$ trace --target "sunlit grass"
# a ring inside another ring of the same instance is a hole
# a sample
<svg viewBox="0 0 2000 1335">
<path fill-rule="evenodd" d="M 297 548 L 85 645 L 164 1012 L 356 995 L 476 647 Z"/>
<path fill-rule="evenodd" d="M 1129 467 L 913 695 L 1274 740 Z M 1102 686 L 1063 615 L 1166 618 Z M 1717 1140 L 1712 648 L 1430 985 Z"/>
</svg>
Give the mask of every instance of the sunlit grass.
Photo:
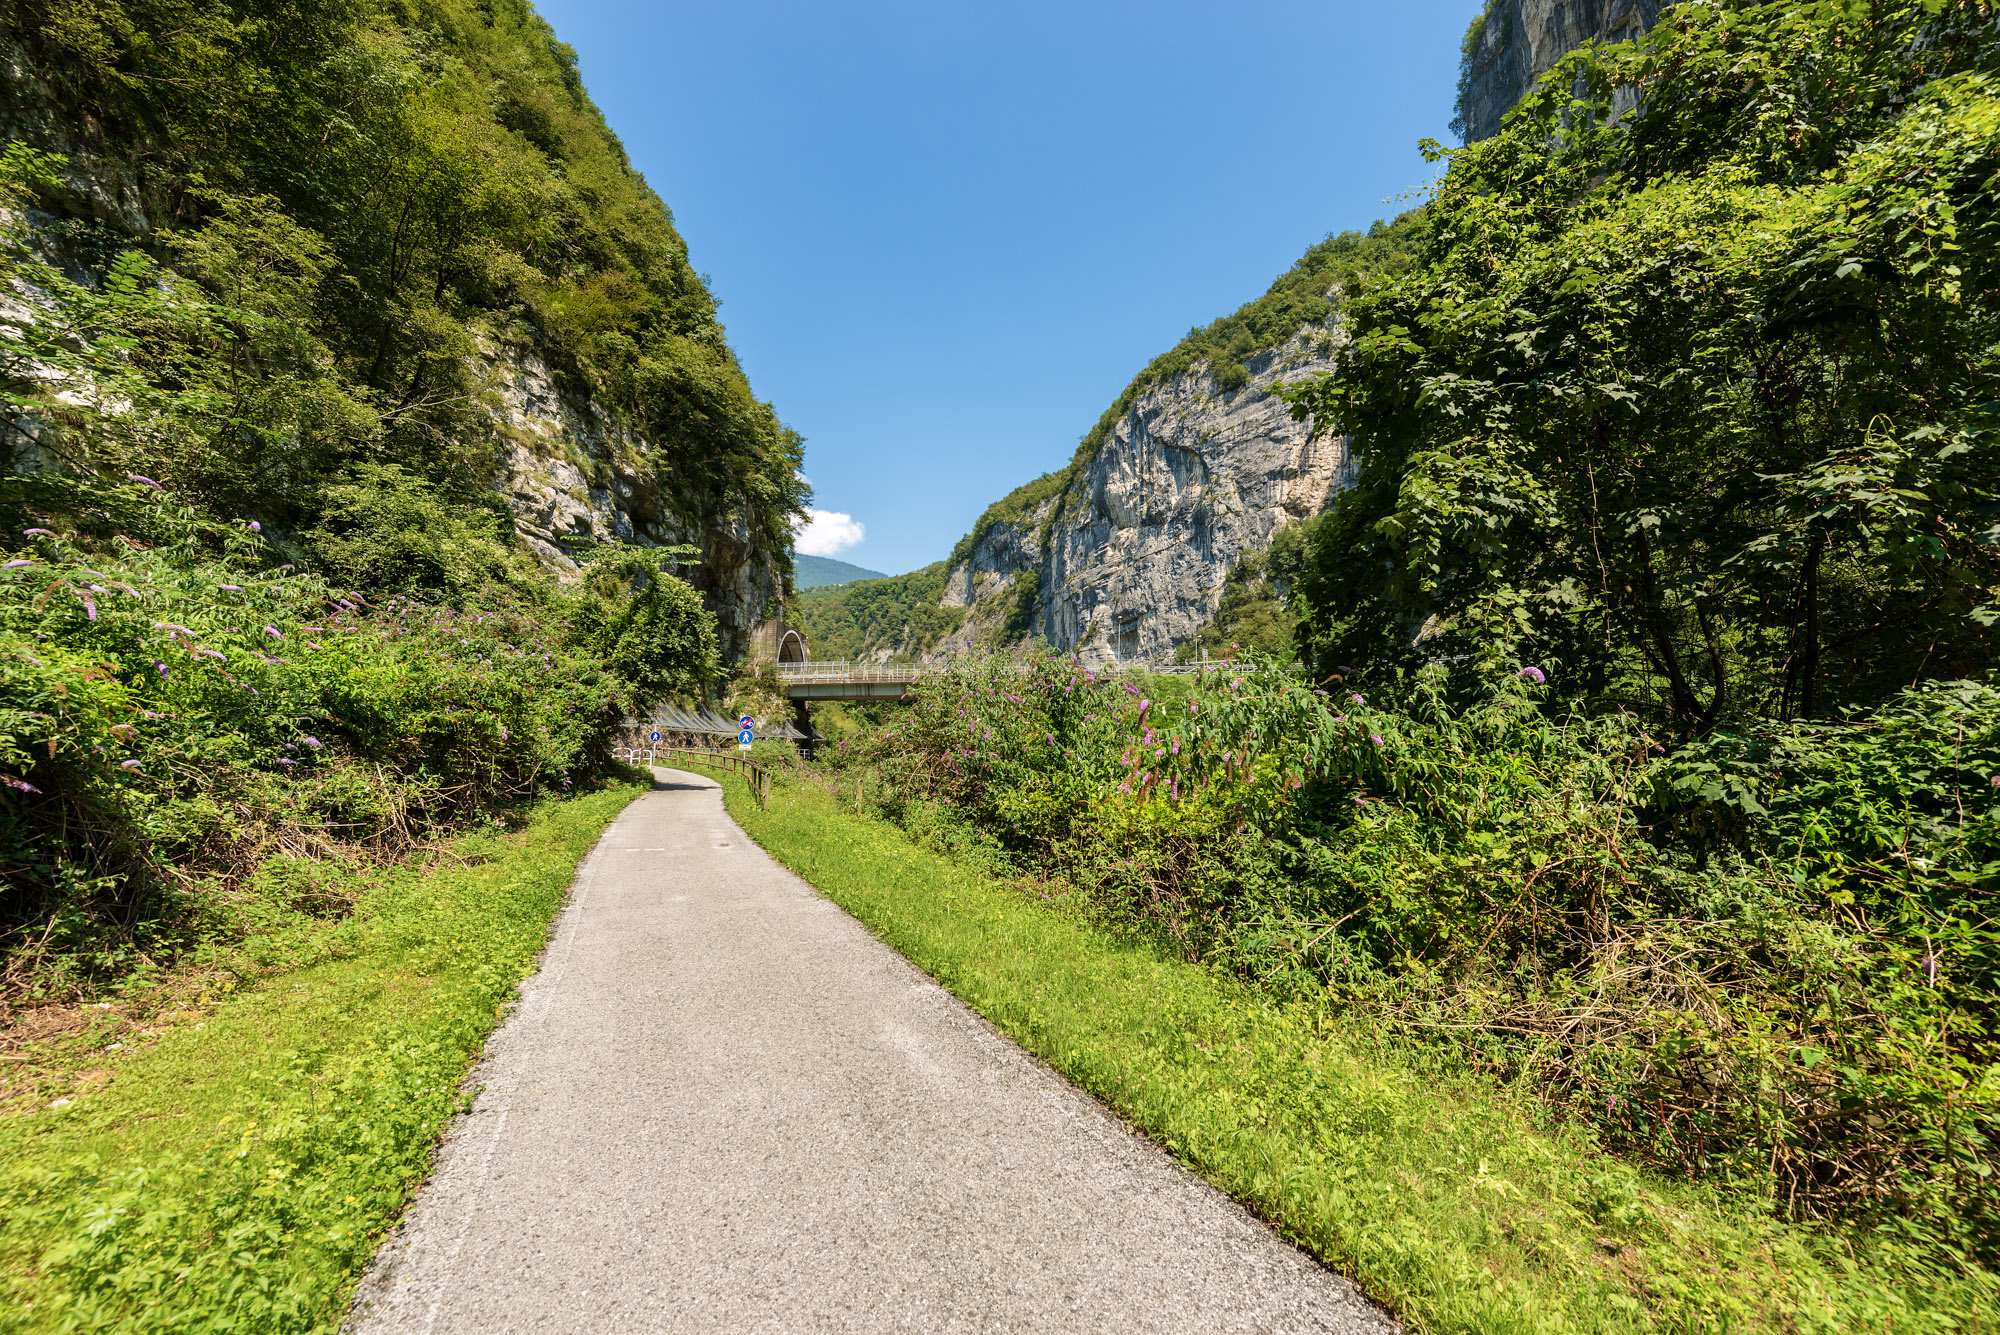
<svg viewBox="0 0 2000 1335">
<path fill-rule="evenodd" d="M 389 873 L 366 895 L 325 962 L 270 978 L 122 1062 L 109 1086 L 63 1109 L 0 1119 L 0 1261 L 7 1275 L 0 1328 L 9 1331 L 299 1331 L 335 1329 L 363 1265 L 427 1168 L 431 1148 L 460 1101 L 463 1075 L 541 949 L 582 855 L 641 786 L 622 784 L 587 796 L 540 805 L 519 833 L 479 832 L 457 841 L 440 869 Z"/>
<path fill-rule="evenodd" d="M 1696 1331 L 1977 1331 L 2000 1301 L 1989 1276 L 1942 1275 L 1900 1252 L 1779 1224 L 1701 1188 L 1650 1176 L 1601 1152 L 1584 1129 L 1565 1124 L 1539 1104 L 1305 1007 L 1288 1007 L 1202 967 L 1171 961 L 917 846 L 892 824 L 855 817 L 851 806 L 812 786 L 780 785 L 768 811 L 760 811 L 739 780 L 720 775 L 733 815 L 761 845 L 1006 1032 L 1324 1261 L 1348 1274 L 1413 1329 L 1427 1332 Z"/>
</svg>

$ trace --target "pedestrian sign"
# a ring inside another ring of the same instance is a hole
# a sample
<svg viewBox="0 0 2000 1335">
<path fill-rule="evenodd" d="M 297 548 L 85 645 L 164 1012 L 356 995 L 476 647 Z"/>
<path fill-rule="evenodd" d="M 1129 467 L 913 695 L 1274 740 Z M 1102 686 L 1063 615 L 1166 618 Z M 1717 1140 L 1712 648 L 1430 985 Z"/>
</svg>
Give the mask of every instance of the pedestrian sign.
<svg viewBox="0 0 2000 1335">
<path fill-rule="evenodd" d="M 661 740 L 661 734 L 657 731 L 650 732 L 650 740 L 656 743 Z"/>
<path fill-rule="evenodd" d="M 746 723 L 738 735 L 739 749 L 748 751 L 751 747 L 753 740 L 753 728 Z"/>
</svg>

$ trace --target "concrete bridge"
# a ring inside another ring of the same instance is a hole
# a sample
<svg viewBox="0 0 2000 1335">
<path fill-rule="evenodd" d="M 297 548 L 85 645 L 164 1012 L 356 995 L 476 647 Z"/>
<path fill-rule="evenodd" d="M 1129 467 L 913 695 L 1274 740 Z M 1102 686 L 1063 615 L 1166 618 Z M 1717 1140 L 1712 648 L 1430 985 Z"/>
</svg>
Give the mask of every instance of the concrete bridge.
<svg viewBox="0 0 2000 1335">
<path fill-rule="evenodd" d="M 810 662 L 782 661 L 777 664 L 778 680 L 786 695 L 793 701 L 899 698 L 917 678 L 921 669 L 914 665 L 889 665 L 835 661 Z"/>
</svg>

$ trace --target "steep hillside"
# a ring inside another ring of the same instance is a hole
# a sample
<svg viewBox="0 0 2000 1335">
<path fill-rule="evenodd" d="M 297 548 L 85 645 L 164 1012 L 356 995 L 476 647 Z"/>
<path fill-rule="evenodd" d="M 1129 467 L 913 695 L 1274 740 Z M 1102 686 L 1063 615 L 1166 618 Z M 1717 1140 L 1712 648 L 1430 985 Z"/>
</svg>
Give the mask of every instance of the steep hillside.
<svg viewBox="0 0 2000 1335">
<path fill-rule="evenodd" d="M 808 625 L 883 625 L 883 635 L 859 637 L 867 652 L 936 657 L 1039 639 L 1094 661 L 1169 656 L 1214 616 L 1229 572 L 1244 553 L 1261 549 L 1282 525 L 1319 512 L 1347 476 L 1346 444 L 1295 420 L 1271 391 L 1276 384 L 1329 370 L 1339 342 L 1339 304 L 1400 265 L 1419 221 L 1414 213 L 1361 233 L 1333 235 L 1312 248 L 1259 298 L 1189 334 L 1139 373 L 1084 436 L 1067 466 L 1024 484 L 986 510 L 942 567 L 936 606 L 907 623 L 922 634 L 886 634 L 887 623 L 844 601 L 883 597 L 875 584 L 821 596 L 808 614 Z M 897 589 L 899 609 L 920 592 L 915 575 Z M 933 609 L 952 614 L 951 625 L 927 615 Z"/>
<path fill-rule="evenodd" d="M 789 621 L 805 630 L 813 657 L 821 660 L 890 659 L 928 656 L 963 623 L 966 614 L 962 607 L 944 605 L 946 564 L 939 562 L 907 574 L 802 591 L 789 604 Z"/>
<path fill-rule="evenodd" d="M 0 25 L 0 123 L 26 184 L 42 251 L 88 292 L 155 293 L 157 309 L 111 303 L 112 333 L 138 355 L 78 369 L 87 378 L 128 375 L 128 419 L 86 430 L 36 389 L 35 366 L 12 366 L 6 441 L 16 467 L 145 473 L 196 503 L 250 518 L 310 559 L 309 533 L 328 524 L 331 487 L 427 491 L 561 570 L 573 539 L 699 545 L 694 578 L 719 618 L 725 653 L 738 653 L 785 591 L 790 517 L 801 508 L 800 442 L 750 390 L 666 208 L 637 174 L 582 87 L 573 55 L 523 0 L 306 0 L 277 11 L 210 0 L 26 0 Z M 350 495 L 344 514 L 383 508 Z"/>
<path fill-rule="evenodd" d="M 888 577 L 883 573 L 831 558 L 794 553 L 794 586 L 801 590 L 812 588 Z"/>
<path fill-rule="evenodd" d="M 1562 56 L 1586 42 L 1616 42 L 1630 40 L 1649 29 L 1672 0 L 1490 0 L 1472 23 L 1465 36 L 1457 109 L 1453 127 L 1469 144 L 1496 134 L 1502 118 L 1541 75 L 1551 69 Z"/>
</svg>

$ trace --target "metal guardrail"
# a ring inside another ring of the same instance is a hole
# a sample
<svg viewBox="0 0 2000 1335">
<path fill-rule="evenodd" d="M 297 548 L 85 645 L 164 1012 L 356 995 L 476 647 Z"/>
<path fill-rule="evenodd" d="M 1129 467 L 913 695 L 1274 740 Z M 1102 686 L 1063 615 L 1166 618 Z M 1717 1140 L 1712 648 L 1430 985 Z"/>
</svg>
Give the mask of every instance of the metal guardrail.
<svg viewBox="0 0 2000 1335">
<path fill-rule="evenodd" d="M 775 666 L 782 682 L 873 682 L 900 683 L 913 681 L 928 671 L 939 670 L 913 664 L 891 665 L 842 661 L 816 661 L 801 663 L 780 663 Z M 1185 664 L 1137 662 L 1112 664 L 1115 671 L 1135 671 L 1161 675 L 1191 675 L 1207 670 L 1227 670 L 1235 666 L 1231 660 L 1218 660 Z M 1026 671 L 1021 665 L 1006 665 L 1012 671 Z"/>
<path fill-rule="evenodd" d="M 915 665 L 889 665 L 840 661 L 779 663 L 776 670 L 782 682 L 805 682 L 906 683 L 914 680 L 925 670 Z"/>
<path fill-rule="evenodd" d="M 701 764 L 730 770 L 745 778 L 761 808 L 767 810 L 771 786 L 771 777 L 769 771 L 737 754 L 722 750 L 667 746 L 613 747 L 613 755 L 637 765 L 651 765 L 658 756 L 676 756 L 689 758 Z"/>
</svg>

